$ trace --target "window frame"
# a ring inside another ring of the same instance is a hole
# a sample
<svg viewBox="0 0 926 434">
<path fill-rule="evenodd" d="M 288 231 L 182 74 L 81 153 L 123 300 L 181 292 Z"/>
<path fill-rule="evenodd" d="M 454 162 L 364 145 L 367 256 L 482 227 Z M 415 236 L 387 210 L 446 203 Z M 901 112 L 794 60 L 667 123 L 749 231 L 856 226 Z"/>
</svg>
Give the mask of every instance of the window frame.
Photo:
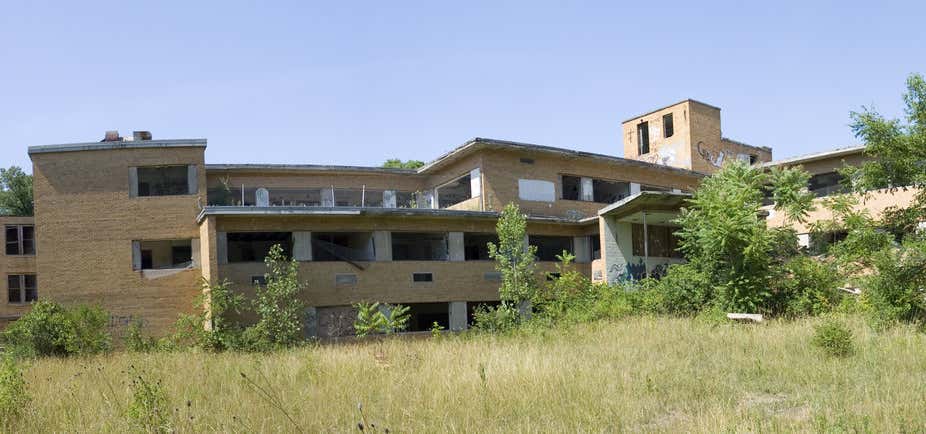
<svg viewBox="0 0 926 434">
<path fill-rule="evenodd" d="M 648 121 L 642 121 L 637 124 L 637 145 L 638 155 L 644 155 L 650 153 L 650 148 L 649 125 Z"/>
<path fill-rule="evenodd" d="M 160 164 L 130 167 L 130 174 L 134 174 L 130 178 L 131 185 L 134 177 L 134 185 L 129 186 L 130 197 L 139 198 L 173 197 L 188 196 L 195 196 L 199 194 L 198 171 L 198 166 L 195 164 L 188 164 L 179 163 L 175 164 Z M 142 194 L 142 171 L 147 170 L 170 169 L 172 168 L 184 168 L 186 172 L 184 177 L 186 185 L 182 193 L 160 194 L 152 194 L 149 186 L 147 194 Z"/>
<path fill-rule="evenodd" d="M 38 300 L 38 294 L 37 275 L 33 273 L 26 273 L 22 274 L 7 274 L 7 303 L 13 305 L 25 305 L 33 303 Z M 19 301 L 10 301 L 10 293 L 15 290 L 19 292 Z M 16 279 L 18 288 L 13 288 L 9 285 L 14 278 Z M 27 284 L 30 277 L 31 277 L 32 283 L 31 287 Z M 30 300 L 29 296 L 30 289 L 33 296 Z"/>
<path fill-rule="evenodd" d="M 5 254 L 8 256 L 35 256 L 36 247 L 35 228 L 34 224 L 7 224 L 5 227 Z M 17 236 L 16 243 L 16 249 L 17 253 L 10 253 L 9 250 L 10 242 L 8 237 L 10 229 L 14 229 L 15 228 Z M 24 228 L 31 228 L 32 232 L 31 243 L 31 253 L 26 253 L 26 243 L 24 239 Z"/>
<path fill-rule="evenodd" d="M 663 130 L 663 134 L 664 138 L 668 138 L 674 136 L 674 118 L 673 113 L 667 113 L 662 116 Z"/>
</svg>

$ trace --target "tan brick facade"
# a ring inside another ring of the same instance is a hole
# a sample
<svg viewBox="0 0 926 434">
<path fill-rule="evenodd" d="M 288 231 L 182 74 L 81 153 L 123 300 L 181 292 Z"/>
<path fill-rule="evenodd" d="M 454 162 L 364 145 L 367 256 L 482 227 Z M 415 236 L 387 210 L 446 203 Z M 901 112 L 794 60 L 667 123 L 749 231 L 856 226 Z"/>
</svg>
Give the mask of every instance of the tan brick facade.
<svg viewBox="0 0 926 434">
<path fill-rule="evenodd" d="M 5 249 L 0 254 L 0 287 L 2 287 L 2 303 L 0 303 L 0 329 L 9 322 L 16 319 L 29 309 L 29 304 L 24 302 L 18 303 L 9 303 L 8 290 L 9 275 L 36 275 L 36 254 L 16 255 L 7 254 Z M 0 216 L 0 228 L 23 226 L 34 225 L 34 217 Z M 41 297 L 40 288 L 37 288 Z M 42 284 L 38 282 L 37 287 Z"/>
</svg>

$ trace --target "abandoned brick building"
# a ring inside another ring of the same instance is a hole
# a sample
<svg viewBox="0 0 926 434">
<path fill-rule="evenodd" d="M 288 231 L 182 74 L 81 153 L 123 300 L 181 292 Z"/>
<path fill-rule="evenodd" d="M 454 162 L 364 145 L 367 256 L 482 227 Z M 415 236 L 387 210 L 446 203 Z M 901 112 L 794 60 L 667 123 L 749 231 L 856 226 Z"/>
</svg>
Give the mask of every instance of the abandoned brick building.
<svg viewBox="0 0 926 434">
<path fill-rule="evenodd" d="M 771 164 L 771 149 L 730 140 L 721 136 L 720 109 L 691 99 L 623 121 L 624 158 L 529 144 L 476 137 L 417 170 L 349 166 L 278 164 L 208 164 L 204 161 L 205 139 L 154 140 L 144 131 L 125 139 L 112 132 L 101 142 L 29 147 L 34 177 L 35 217 L 2 217 L 7 245 L 0 266 L 7 283 L 7 302 L 0 304 L 1 321 L 16 320 L 38 297 L 66 303 L 99 303 L 112 314 L 112 326 L 117 329 L 137 318 L 155 333 L 164 333 L 181 312 L 189 312 L 201 289 L 201 279 L 214 283 L 227 279 L 235 289 L 249 294 L 264 278 L 264 259 L 271 245 L 280 244 L 298 263 L 310 315 L 305 327 L 306 335 L 329 336 L 349 333 L 354 317 L 350 305 L 362 301 L 399 303 L 411 306 L 411 330 L 426 330 L 434 321 L 452 330 L 465 329 L 477 304 L 498 302 L 499 277 L 485 247 L 493 238 L 498 212 L 511 201 L 529 215 L 527 243 L 538 246 L 539 273 L 552 271 L 556 255 L 566 249 L 574 254 L 577 268 L 597 282 L 641 276 L 679 260 L 671 220 L 701 178 L 732 158 L 755 164 Z M 833 185 L 828 174 L 844 158 L 861 154 L 849 151 L 806 159 L 816 172 L 812 187 L 822 192 Z M 799 158 L 781 164 L 803 164 Z"/>
</svg>

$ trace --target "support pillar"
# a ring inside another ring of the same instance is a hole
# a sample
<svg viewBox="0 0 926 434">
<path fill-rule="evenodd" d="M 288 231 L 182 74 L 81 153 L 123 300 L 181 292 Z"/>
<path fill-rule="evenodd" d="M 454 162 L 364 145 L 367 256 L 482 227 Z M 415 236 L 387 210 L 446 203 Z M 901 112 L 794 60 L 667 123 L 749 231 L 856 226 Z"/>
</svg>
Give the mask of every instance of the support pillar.
<svg viewBox="0 0 926 434">
<path fill-rule="evenodd" d="M 467 302 L 463 301 L 455 301 L 449 303 L 449 327 L 451 331 L 461 331 L 467 329 Z"/>
</svg>

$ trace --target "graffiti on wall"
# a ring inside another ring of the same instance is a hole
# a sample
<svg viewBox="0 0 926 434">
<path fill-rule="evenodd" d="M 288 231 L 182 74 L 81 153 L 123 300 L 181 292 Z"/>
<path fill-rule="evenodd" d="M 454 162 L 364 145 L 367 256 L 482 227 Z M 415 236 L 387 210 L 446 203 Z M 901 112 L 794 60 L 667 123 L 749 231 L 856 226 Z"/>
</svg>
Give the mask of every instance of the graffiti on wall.
<svg viewBox="0 0 926 434">
<path fill-rule="evenodd" d="M 650 163 L 671 166 L 677 166 L 680 152 L 684 147 L 684 143 L 675 142 L 677 143 L 666 143 L 648 154 L 642 155 L 638 157 L 639 160 L 648 162 Z"/>
<path fill-rule="evenodd" d="M 646 266 L 642 258 L 638 258 L 637 263 L 616 263 L 610 266 L 608 274 L 610 278 L 609 283 L 616 283 L 630 281 L 640 280 L 647 277 Z M 658 279 L 666 275 L 669 264 L 661 263 L 653 266 L 648 276 Z"/>
</svg>

